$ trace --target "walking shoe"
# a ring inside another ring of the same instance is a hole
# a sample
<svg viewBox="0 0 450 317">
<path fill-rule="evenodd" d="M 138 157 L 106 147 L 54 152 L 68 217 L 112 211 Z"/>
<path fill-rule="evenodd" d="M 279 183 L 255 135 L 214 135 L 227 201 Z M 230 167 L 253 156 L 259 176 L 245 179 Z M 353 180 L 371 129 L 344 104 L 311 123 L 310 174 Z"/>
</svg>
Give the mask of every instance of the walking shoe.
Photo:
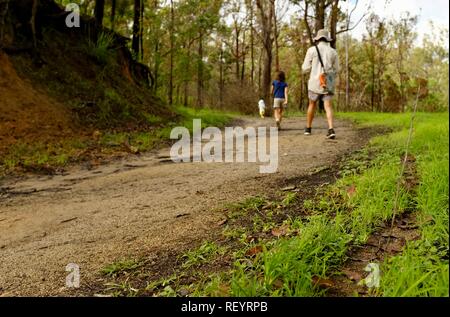
<svg viewBox="0 0 450 317">
<path fill-rule="evenodd" d="M 281 125 L 280 121 L 277 121 L 276 124 L 278 129 L 281 130 Z"/>
<path fill-rule="evenodd" d="M 328 131 L 327 138 L 330 139 L 335 139 L 336 135 L 334 129 L 329 129 Z"/>
<path fill-rule="evenodd" d="M 304 136 L 305 135 L 311 135 L 311 128 L 305 128 Z"/>
</svg>

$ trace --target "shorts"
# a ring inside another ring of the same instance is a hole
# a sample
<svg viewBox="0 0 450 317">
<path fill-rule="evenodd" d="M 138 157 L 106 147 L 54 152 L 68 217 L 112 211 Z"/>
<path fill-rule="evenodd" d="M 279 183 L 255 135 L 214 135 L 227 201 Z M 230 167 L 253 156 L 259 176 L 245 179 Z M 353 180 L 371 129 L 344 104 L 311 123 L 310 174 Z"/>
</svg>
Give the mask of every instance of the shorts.
<svg viewBox="0 0 450 317">
<path fill-rule="evenodd" d="M 333 94 L 332 93 L 324 94 L 318 94 L 311 91 L 308 91 L 308 98 L 312 101 L 317 101 L 321 99 L 323 101 L 327 101 L 332 100 L 333 96 Z"/>
<path fill-rule="evenodd" d="M 274 98 L 274 101 L 273 108 L 285 108 L 286 106 L 284 105 L 285 99 L 283 98 Z"/>
</svg>

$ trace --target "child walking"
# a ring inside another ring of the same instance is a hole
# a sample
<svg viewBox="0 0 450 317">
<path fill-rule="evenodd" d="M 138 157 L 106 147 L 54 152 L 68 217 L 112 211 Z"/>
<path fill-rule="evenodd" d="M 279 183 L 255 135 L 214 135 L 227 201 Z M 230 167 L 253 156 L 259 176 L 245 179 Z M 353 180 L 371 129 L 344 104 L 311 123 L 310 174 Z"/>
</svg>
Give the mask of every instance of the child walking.
<svg viewBox="0 0 450 317">
<path fill-rule="evenodd" d="M 274 110 L 274 116 L 276 123 L 277 127 L 281 130 L 281 124 L 283 112 L 284 108 L 288 105 L 288 85 L 286 82 L 286 77 L 284 71 L 279 71 L 277 74 L 276 79 L 273 81 L 271 89 L 271 94 L 274 98 L 274 102 L 273 106 Z"/>
</svg>

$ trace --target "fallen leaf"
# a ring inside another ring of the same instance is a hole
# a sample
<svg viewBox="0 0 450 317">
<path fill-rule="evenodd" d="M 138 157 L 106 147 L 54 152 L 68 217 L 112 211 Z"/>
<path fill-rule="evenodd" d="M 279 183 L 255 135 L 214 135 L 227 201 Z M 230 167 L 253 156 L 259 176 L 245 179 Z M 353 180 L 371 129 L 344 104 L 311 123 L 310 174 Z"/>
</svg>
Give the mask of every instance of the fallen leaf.
<svg viewBox="0 0 450 317">
<path fill-rule="evenodd" d="M 258 245 L 260 246 L 256 246 L 248 250 L 246 253 L 247 256 L 255 256 L 255 255 L 260 253 L 264 251 L 263 250 L 262 246 Z"/>
<path fill-rule="evenodd" d="M 277 228 L 273 228 L 271 232 L 273 236 L 278 237 L 284 236 L 286 235 L 288 231 L 288 227 L 285 225 L 282 226 Z"/>
<path fill-rule="evenodd" d="M 273 282 L 273 286 L 278 289 L 282 288 L 284 284 L 284 282 L 282 280 L 278 279 L 277 279 Z"/>
<path fill-rule="evenodd" d="M 334 285 L 333 281 L 332 281 L 328 279 L 321 278 L 317 276 L 313 276 L 312 279 L 312 283 L 313 281 L 314 286 L 318 286 L 320 288 L 325 289 L 332 288 Z"/>
<path fill-rule="evenodd" d="M 347 193 L 350 198 L 353 197 L 356 193 L 356 187 L 354 184 L 347 189 Z"/>
<path fill-rule="evenodd" d="M 230 286 L 225 284 L 220 284 L 216 291 L 216 293 L 215 295 L 219 297 L 225 297 L 229 296 L 230 290 Z"/>
</svg>

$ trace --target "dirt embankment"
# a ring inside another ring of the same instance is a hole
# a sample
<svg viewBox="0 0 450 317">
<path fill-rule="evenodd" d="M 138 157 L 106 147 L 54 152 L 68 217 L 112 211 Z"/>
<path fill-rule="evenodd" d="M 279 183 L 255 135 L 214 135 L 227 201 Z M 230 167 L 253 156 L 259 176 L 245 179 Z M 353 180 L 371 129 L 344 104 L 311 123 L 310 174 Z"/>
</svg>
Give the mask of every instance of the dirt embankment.
<svg viewBox="0 0 450 317">
<path fill-rule="evenodd" d="M 0 52 L 0 168 L 8 154 L 20 152 L 23 145 L 23 152 L 31 152 L 36 144 L 47 144 L 57 151 L 62 147 L 61 143 L 70 140 L 89 139 L 96 130 L 112 132 L 147 131 L 164 125 L 175 118 L 174 111 L 154 96 L 151 86 L 151 73 L 146 66 L 135 61 L 127 47 L 128 39 L 107 29 L 97 30 L 99 37 L 97 42 L 91 37 L 94 32 L 91 17 L 81 17 L 81 28 L 67 28 L 64 17 L 67 13 L 52 0 L 38 1 L 36 25 L 36 45 L 34 49 L 28 22 L 31 11 L 25 1 L 11 2 L 6 20 L 3 48 Z"/>
<path fill-rule="evenodd" d="M 0 154 L 5 151 L 12 145 L 19 141 L 28 142 L 32 142 L 38 140 L 46 142 L 74 135 L 74 125 L 71 119 L 71 114 L 64 105 L 49 96 L 44 92 L 34 88 L 32 83 L 19 77 L 8 56 L 0 51 Z"/>
</svg>

